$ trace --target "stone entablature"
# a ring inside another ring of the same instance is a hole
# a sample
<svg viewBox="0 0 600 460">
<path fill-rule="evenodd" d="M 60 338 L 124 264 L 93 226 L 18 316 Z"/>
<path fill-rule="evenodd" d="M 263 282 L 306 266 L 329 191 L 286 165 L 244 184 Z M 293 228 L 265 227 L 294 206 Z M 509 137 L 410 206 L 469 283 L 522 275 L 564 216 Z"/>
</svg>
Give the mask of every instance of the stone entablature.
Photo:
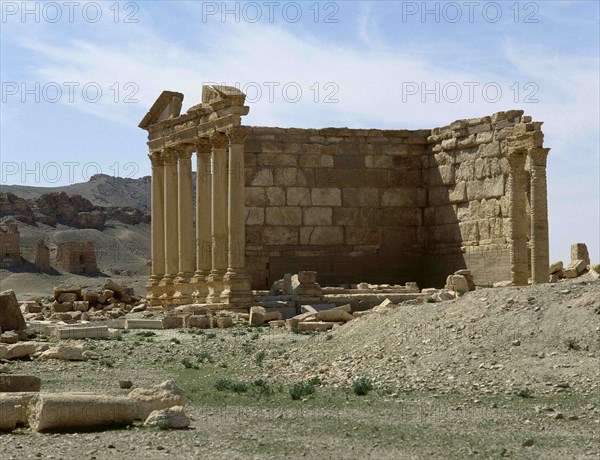
<svg viewBox="0 0 600 460">
<path fill-rule="evenodd" d="M 239 290 L 241 304 L 250 300 L 246 272 L 252 276 L 253 288 L 264 289 L 287 273 L 316 270 L 323 284 L 351 283 L 362 281 L 397 283 L 416 280 L 423 285 L 443 285 L 447 275 L 461 268 L 470 268 L 477 284 L 510 279 L 516 284 L 524 284 L 532 273 L 533 282 L 548 281 L 541 275 L 548 253 L 545 155 L 541 125 L 519 111 L 500 112 L 488 117 L 457 121 L 447 126 L 426 130 L 389 130 L 334 128 L 316 129 L 241 127 L 241 116 L 247 113 L 242 94 L 233 88 L 203 87 L 203 103 L 179 117 L 181 94 L 164 92 L 150 112 L 159 115 L 145 117 L 153 166 L 153 198 L 153 263 L 154 269 L 150 289 L 160 305 L 187 300 L 228 303 L 225 275 L 241 274 L 244 289 Z M 196 226 L 176 214 L 178 202 L 181 210 L 191 209 L 191 173 L 187 162 L 192 151 L 196 153 Z M 196 252 L 194 275 L 190 278 L 190 260 L 181 257 Z"/>
</svg>

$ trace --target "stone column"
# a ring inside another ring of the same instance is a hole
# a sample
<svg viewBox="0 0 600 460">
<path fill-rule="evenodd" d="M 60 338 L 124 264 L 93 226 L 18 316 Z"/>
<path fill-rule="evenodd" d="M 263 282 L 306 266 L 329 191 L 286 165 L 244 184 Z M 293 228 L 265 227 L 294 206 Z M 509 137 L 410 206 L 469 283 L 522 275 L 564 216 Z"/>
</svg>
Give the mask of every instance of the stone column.
<svg viewBox="0 0 600 460">
<path fill-rule="evenodd" d="M 549 282 L 549 247 L 548 224 L 547 184 L 546 175 L 546 166 L 547 156 L 550 149 L 544 148 L 533 148 L 529 150 L 530 160 L 530 174 L 531 182 L 530 186 L 531 218 L 531 254 L 532 282 L 536 284 Z"/>
<path fill-rule="evenodd" d="M 208 285 L 209 291 L 206 303 L 221 303 L 221 296 L 223 289 L 223 280 L 227 267 L 228 224 L 227 173 L 227 160 L 226 149 L 228 142 L 226 135 L 215 131 L 210 137 L 212 145 L 212 174 L 211 178 L 212 192 L 212 269 L 208 278 Z"/>
<path fill-rule="evenodd" d="M 181 305 L 191 303 L 192 286 L 190 280 L 194 272 L 195 265 L 194 260 L 194 238 L 192 196 L 192 174 L 191 155 L 194 148 L 193 144 L 184 144 L 178 147 L 178 253 L 178 273 L 175 283 L 175 296 L 174 303 Z"/>
<path fill-rule="evenodd" d="M 244 144 L 248 129 L 239 127 L 229 128 L 227 133 L 229 140 L 228 195 L 228 268 L 224 280 L 224 290 L 222 297 L 225 303 L 235 306 L 241 306 L 254 302 L 250 286 L 252 278 L 245 272 L 245 189 Z"/>
<path fill-rule="evenodd" d="M 165 274 L 160 284 L 165 287 L 165 291 L 161 297 L 164 307 L 173 303 L 174 287 L 173 283 L 178 272 L 179 262 L 178 233 L 178 173 L 177 169 L 178 153 L 176 149 L 172 148 L 166 148 L 163 152 L 165 164 L 164 173 L 164 226 L 165 232 L 164 237 L 165 257 L 166 261 L 165 270 Z"/>
<path fill-rule="evenodd" d="M 165 272 L 164 230 L 164 161 L 161 152 L 153 152 L 149 154 L 152 166 L 151 195 L 151 275 L 147 287 L 149 304 L 154 307 L 163 305 L 159 299 L 163 292 L 159 284 L 163 277 Z"/>
<path fill-rule="evenodd" d="M 510 165 L 510 170 L 508 183 L 509 197 L 510 202 L 509 207 L 509 228 L 511 244 L 510 251 L 511 279 L 514 285 L 528 285 L 528 269 L 527 256 L 528 252 L 527 243 L 526 196 L 526 179 L 524 166 L 525 166 L 526 157 L 525 153 L 510 152 L 507 157 Z"/>
<path fill-rule="evenodd" d="M 211 170 L 211 149 L 212 145 L 209 138 L 205 137 L 200 137 L 196 143 L 197 160 L 196 175 L 196 270 L 191 282 L 194 286 L 194 291 L 192 295 L 194 302 L 199 303 L 204 303 L 208 294 L 208 290 L 207 279 L 212 268 L 212 193 Z"/>
</svg>

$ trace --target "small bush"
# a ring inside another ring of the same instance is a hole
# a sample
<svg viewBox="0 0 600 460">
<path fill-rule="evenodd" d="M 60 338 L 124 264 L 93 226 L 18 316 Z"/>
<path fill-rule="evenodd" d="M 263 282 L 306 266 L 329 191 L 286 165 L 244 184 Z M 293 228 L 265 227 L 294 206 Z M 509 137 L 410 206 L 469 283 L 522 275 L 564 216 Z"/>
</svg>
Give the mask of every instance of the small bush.
<svg viewBox="0 0 600 460">
<path fill-rule="evenodd" d="M 211 339 L 216 337 L 218 335 L 214 332 L 208 332 L 204 334 L 206 338 Z"/>
<path fill-rule="evenodd" d="M 573 338 L 568 338 L 565 342 L 568 349 L 569 350 L 573 350 L 575 351 L 580 350 L 580 346 L 577 340 Z"/>
<path fill-rule="evenodd" d="M 517 396 L 523 398 L 532 398 L 533 396 L 533 392 L 528 388 L 525 388 L 518 390 L 516 393 Z"/>
<path fill-rule="evenodd" d="M 254 333 L 250 336 L 251 341 L 252 340 L 256 340 L 260 338 L 260 334 L 258 332 L 256 332 Z"/>
<path fill-rule="evenodd" d="M 254 351 L 254 349 L 253 345 L 248 342 L 246 342 L 241 345 L 243 350 L 245 353 L 250 354 Z"/>
<path fill-rule="evenodd" d="M 171 343 L 176 344 L 181 344 L 181 341 L 177 338 L 171 338 L 170 341 Z"/>
<path fill-rule="evenodd" d="M 308 382 L 301 382 L 293 385 L 290 389 L 290 395 L 293 400 L 300 400 L 303 396 L 307 396 L 314 393 L 315 390 L 314 385 Z"/>
<path fill-rule="evenodd" d="M 360 396 L 362 395 L 366 395 L 374 388 L 370 379 L 365 377 L 360 377 L 362 378 L 355 379 L 352 384 L 352 388 L 355 394 Z"/>
<path fill-rule="evenodd" d="M 265 351 L 260 350 L 255 356 L 255 361 L 258 366 L 262 366 L 264 360 L 266 356 L 266 355 Z"/>
<path fill-rule="evenodd" d="M 192 363 L 190 359 L 187 357 L 186 357 L 181 360 L 181 363 L 185 368 L 190 369 L 198 369 L 198 367 L 196 364 Z"/>
<path fill-rule="evenodd" d="M 318 376 L 313 376 L 312 378 L 308 380 L 308 383 L 314 386 L 320 385 L 321 381 L 320 377 Z"/>
<path fill-rule="evenodd" d="M 428 297 L 426 300 L 427 303 L 436 303 L 436 302 L 435 298 L 431 297 Z"/>
<path fill-rule="evenodd" d="M 99 360 L 99 364 L 109 368 L 113 368 L 114 367 L 114 363 L 113 361 L 109 359 L 104 358 Z"/>
<path fill-rule="evenodd" d="M 196 358 L 199 363 L 207 362 L 212 364 L 213 362 L 214 364 L 214 359 L 210 353 L 204 351 L 200 353 L 199 353 Z"/>
<path fill-rule="evenodd" d="M 248 390 L 248 386 L 244 383 L 239 382 L 235 382 L 230 385 L 230 390 L 234 392 L 239 393 L 247 392 Z"/>
<path fill-rule="evenodd" d="M 269 396 L 273 394 L 273 391 L 265 380 L 261 379 L 260 379 L 253 381 L 252 385 L 256 387 L 257 391 L 258 396 Z"/>
<path fill-rule="evenodd" d="M 156 333 L 151 331 L 141 331 L 136 333 L 136 336 L 145 337 L 145 338 L 152 337 L 156 336 Z"/>
<path fill-rule="evenodd" d="M 231 387 L 232 383 L 230 380 L 226 379 L 220 379 L 216 381 L 215 386 L 216 390 L 220 391 L 224 391 L 229 389 Z"/>
</svg>

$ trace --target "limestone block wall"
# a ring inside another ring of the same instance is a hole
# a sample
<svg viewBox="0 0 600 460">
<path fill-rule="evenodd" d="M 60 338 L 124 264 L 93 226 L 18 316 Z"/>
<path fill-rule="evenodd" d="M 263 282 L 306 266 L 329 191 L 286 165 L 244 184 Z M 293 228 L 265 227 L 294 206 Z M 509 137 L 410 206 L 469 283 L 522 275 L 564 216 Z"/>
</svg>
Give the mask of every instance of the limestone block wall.
<svg viewBox="0 0 600 460">
<path fill-rule="evenodd" d="M 265 288 L 288 272 L 313 269 L 319 273 L 319 282 L 325 285 L 375 280 L 381 283 L 398 283 L 420 280 L 424 244 L 423 209 L 427 204 L 427 194 L 424 185 L 422 159 L 428 155 L 430 130 L 377 130 L 337 128 L 311 129 L 251 127 L 245 143 L 246 192 L 246 258 L 248 270 L 253 276 L 253 288 Z"/>
<path fill-rule="evenodd" d="M 71 273 L 82 274 L 90 274 L 97 273 L 98 269 L 96 261 L 94 245 L 92 241 L 82 242 L 71 241 L 65 242 L 57 243 L 56 260 L 57 265 L 66 271 Z"/>
<path fill-rule="evenodd" d="M 0 230 L 0 268 L 6 268 L 15 267 L 21 264 L 20 241 L 20 233 L 5 233 Z"/>
<path fill-rule="evenodd" d="M 429 141 L 428 151 L 423 157 L 423 175 L 428 194 L 427 206 L 424 210 L 425 238 L 424 276 L 430 285 L 440 285 L 448 274 L 465 267 L 470 268 L 477 284 L 483 284 L 511 278 L 509 253 L 509 205 L 508 180 L 510 168 L 508 161 L 509 139 L 513 134 L 515 126 L 523 121 L 531 121 L 530 117 L 523 117 L 523 111 L 507 111 L 486 117 L 457 121 L 447 126 L 433 129 Z"/>
</svg>

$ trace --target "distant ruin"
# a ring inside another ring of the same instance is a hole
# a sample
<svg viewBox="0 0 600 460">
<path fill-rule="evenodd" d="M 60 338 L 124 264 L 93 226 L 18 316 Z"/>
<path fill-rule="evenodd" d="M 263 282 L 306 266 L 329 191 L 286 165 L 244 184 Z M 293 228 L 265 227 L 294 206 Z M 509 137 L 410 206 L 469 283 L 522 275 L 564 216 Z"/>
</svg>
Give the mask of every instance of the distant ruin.
<svg viewBox="0 0 600 460">
<path fill-rule="evenodd" d="M 20 235 L 17 224 L 14 222 L 9 222 L 6 229 L 0 227 L 0 268 L 12 268 L 20 266 L 22 264 L 21 251 L 20 247 L 21 241 Z"/>
<path fill-rule="evenodd" d="M 57 243 L 56 254 L 56 264 L 64 270 L 71 273 L 78 274 L 96 274 L 98 270 L 96 261 L 94 243 L 91 241 L 83 242 L 70 241 L 66 242 L 61 242 Z"/>
<path fill-rule="evenodd" d="M 50 249 L 48 248 L 43 240 L 38 240 L 35 247 L 35 252 L 34 265 L 36 269 L 42 272 L 50 271 L 51 267 L 50 258 Z"/>
<path fill-rule="evenodd" d="M 325 286 L 366 281 L 376 283 L 403 283 L 416 280 L 420 286 L 444 286 L 446 276 L 464 268 L 471 270 L 476 285 L 511 279 L 514 285 L 548 282 L 549 255 L 546 176 L 546 160 L 549 149 L 543 147 L 542 122 L 534 122 L 519 109 L 456 122 L 440 128 L 416 130 L 391 130 L 338 128 L 308 129 L 241 126 L 241 117 L 248 113 L 244 94 L 235 88 L 222 86 L 203 86 L 202 102 L 181 115 L 183 93 L 164 91 L 138 126 L 147 130 L 152 170 L 152 273 L 148 286 L 150 302 L 155 305 L 194 302 L 245 306 L 252 301 L 251 289 L 265 289 L 288 273 L 316 270 Z M 192 152 L 196 152 L 196 183 L 195 230 L 192 209 Z"/>
</svg>

